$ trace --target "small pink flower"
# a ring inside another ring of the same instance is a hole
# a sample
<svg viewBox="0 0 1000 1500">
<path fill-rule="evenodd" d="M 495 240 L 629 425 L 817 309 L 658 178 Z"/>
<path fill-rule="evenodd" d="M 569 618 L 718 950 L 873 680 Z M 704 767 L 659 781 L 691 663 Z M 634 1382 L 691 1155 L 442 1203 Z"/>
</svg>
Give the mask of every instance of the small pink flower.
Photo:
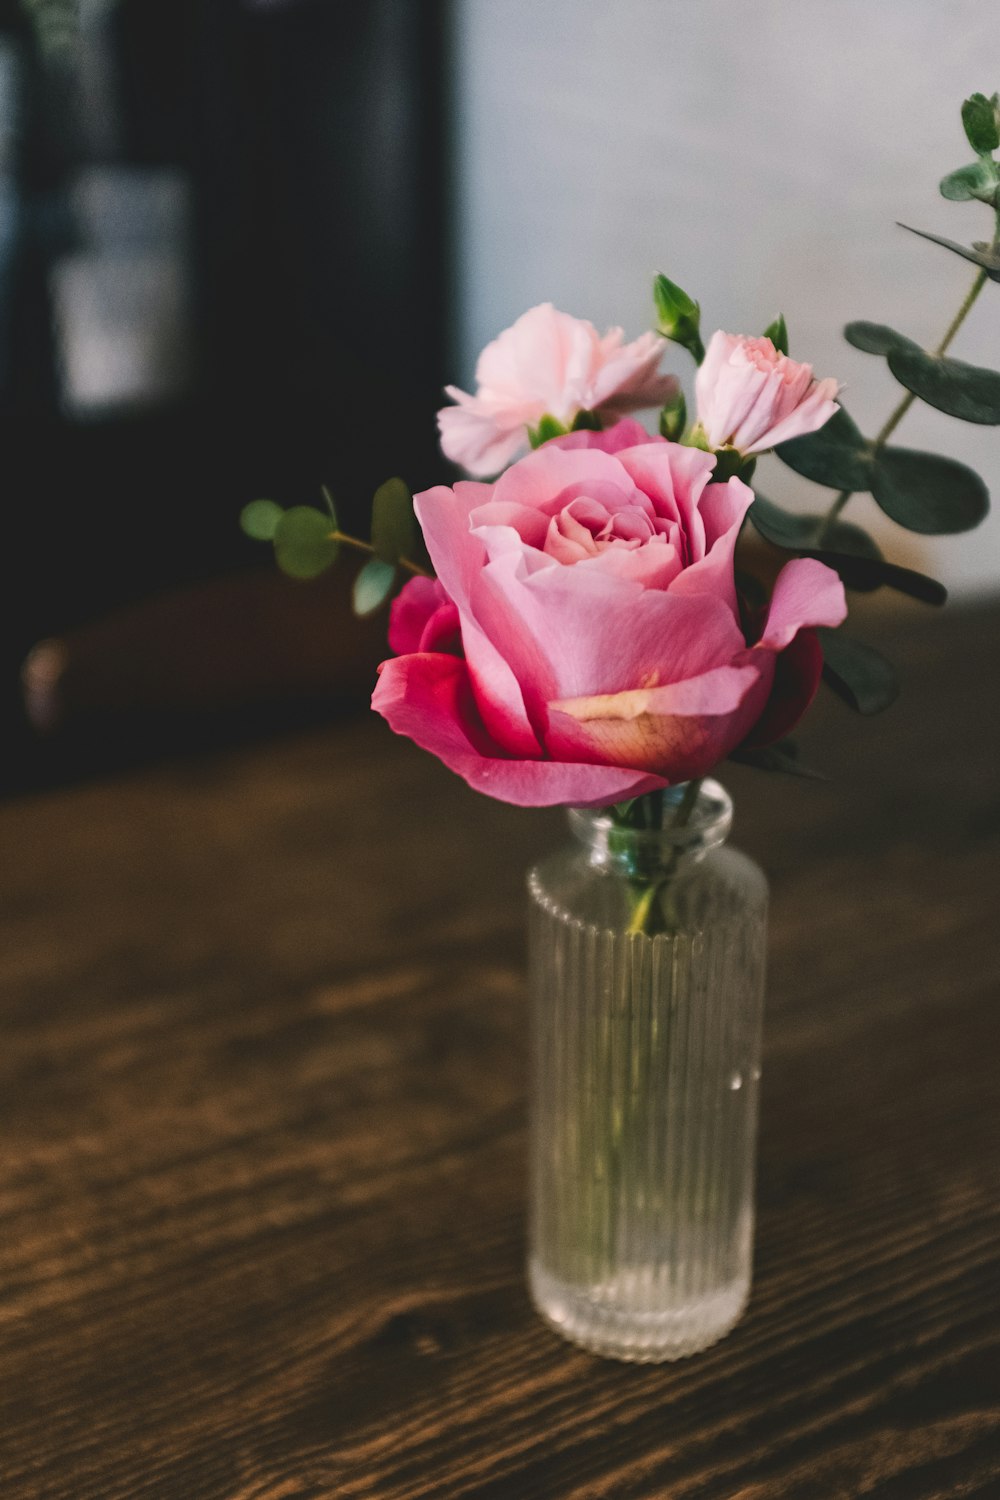
<svg viewBox="0 0 1000 1500">
<path fill-rule="evenodd" d="M 466 481 L 418 494 L 415 506 L 438 578 L 408 582 L 392 608 L 391 643 L 401 654 L 383 664 L 372 704 L 394 729 L 429 750 L 481 792 L 520 805 L 568 804 L 602 806 L 704 774 L 743 742 L 764 743 L 787 732 L 809 702 L 818 682 L 823 657 L 811 627 L 840 624 L 847 610 L 838 575 L 816 559 L 794 559 L 781 569 L 766 617 L 748 641 L 743 632 L 734 579 L 733 549 L 753 493 L 738 478 L 713 484 L 714 455 L 647 436 L 635 423 L 623 422 L 603 434 L 579 432 L 550 441 L 509 468 L 494 485 Z"/>
<path fill-rule="evenodd" d="M 609 417 L 661 405 L 675 397 L 679 386 L 675 377 L 657 374 L 665 341 L 651 331 L 624 345 L 622 328 L 613 328 L 601 337 L 591 322 L 574 318 L 546 303 L 529 310 L 482 351 L 476 369 L 477 392 L 473 396 L 450 385 L 445 392 L 458 404 L 437 413 L 442 449 L 447 457 L 478 477 L 496 475 L 528 446 L 528 430 L 548 414 L 568 428 L 582 410 Z"/>
<path fill-rule="evenodd" d="M 835 399 L 840 388 L 834 379 L 814 380 L 811 365 L 797 363 L 778 351 L 769 338 L 736 336 L 719 331 L 713 335 L 695 381 L 699 422 L 712 449 L 730 445 L 746 455 L 759 453 L 822 427 L 838 408 Z"/>
</svg>

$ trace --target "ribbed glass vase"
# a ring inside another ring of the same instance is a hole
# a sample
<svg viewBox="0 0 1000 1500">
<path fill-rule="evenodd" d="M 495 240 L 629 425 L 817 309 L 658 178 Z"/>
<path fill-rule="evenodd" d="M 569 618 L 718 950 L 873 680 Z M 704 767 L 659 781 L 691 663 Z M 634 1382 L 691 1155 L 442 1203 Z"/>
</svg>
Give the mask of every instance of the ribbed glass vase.
<svg viewBox="0 0 1000 1500">
<path fill-rule="evenodd" d="M 767 887 L 759 867 L 726 844 L 733 803 L 718 782 L 704 781 L 694 801 L 682 786 L 666 793 L 658 827 L 622 829 L 607 814 L 570 810 L 575 845 L 539 864 L 529 875 L 532 1012 L 531 1169 L 529 1278 L 532 1296 L 543 1317 L 566 1337 L 600 1354 L 636 1361 L 668 1361 L 703 1349 L 731 1330 L 747 1303 L 751 1280 L 760 1030 L 764 983 Z"/>
</svg>

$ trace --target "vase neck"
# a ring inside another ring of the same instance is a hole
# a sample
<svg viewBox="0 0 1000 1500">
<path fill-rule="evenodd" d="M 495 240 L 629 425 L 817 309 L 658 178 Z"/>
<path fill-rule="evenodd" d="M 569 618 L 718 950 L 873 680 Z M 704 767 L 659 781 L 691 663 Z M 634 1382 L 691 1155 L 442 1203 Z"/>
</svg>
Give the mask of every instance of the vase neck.
<svg viewBox="0 0 1000 1500">
<path fill-rule="evenodd" d="M 733 802 L 725 790 L 716 780 L 706 779 L 702 782 L 692 805 L 687 783 L 666 789 L 659 806 L 652 804 L 654 826 L 638 827 L 623 824 L 608 810 L 569 808 L 569 821 L 572 832 L 585 848 L 590 864 L 634 878 L 647 878 L 674 873 L 684 864 L 697 861 L 725 841 L 732 825 Z"/>
</svg>

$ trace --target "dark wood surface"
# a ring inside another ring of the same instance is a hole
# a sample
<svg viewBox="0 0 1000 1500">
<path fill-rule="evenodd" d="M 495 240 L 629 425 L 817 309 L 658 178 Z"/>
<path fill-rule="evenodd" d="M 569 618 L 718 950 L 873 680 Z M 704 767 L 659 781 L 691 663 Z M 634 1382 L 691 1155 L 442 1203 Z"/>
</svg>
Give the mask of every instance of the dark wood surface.
<svg viewBox="0 0 1000 1500">
<path fill-rule="evenodd" d="M 527 862 L 562 838 L 561 813 L 525 813 L 480 799 L 372 717 L 268 747 L 204 758 L 10 804 L 1 809 L 0 1493 L 4 1500 L 318 1500 L 548 1500 L 641 1497 L 883 1497 L 1000 1496 L 1000 610 L 956 611 L 892 624 L 907 689 L 887 717 L 859 722 L 834 700 L 818 708 L 805 744 L 835 779 L 802 784 L 735 769 L 736 839 L 770 871 L 773 899 L 754 1296 L 746 1319 L 714 1350 L 671 1366 L 631 1367 L 595 1359 L 559 1340 L 533 1315 L 524 1289 L 525 1028 L 522 879 Z"/>
</svg>

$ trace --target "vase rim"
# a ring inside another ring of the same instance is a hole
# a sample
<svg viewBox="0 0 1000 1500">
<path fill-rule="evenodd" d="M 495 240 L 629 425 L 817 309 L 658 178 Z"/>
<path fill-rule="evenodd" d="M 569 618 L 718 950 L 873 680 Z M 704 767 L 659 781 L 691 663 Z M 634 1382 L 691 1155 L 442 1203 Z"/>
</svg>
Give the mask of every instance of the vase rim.
<svg viewBox="0 0 1000 1500">
<path fill-rule="evenodd" d="M 701 784 L 695 804 L 683 826 L 677 826 L 675 819 L 689 784 L 683 783 L 667 788 L 663 796 L 661 825 L 654 828 L 622 827 L 607 809 L 568 808 L 568 818 L 573 835 L 588 849 L 593 863 L 630 865 L 637 857 L 647 860 L 678 853 L 686 857 L 699 858 L 725 841 L 731 829 L 733 817 L 733 802 L 725 788 L 713 778 L 704 778 Z"/>
</svg>

